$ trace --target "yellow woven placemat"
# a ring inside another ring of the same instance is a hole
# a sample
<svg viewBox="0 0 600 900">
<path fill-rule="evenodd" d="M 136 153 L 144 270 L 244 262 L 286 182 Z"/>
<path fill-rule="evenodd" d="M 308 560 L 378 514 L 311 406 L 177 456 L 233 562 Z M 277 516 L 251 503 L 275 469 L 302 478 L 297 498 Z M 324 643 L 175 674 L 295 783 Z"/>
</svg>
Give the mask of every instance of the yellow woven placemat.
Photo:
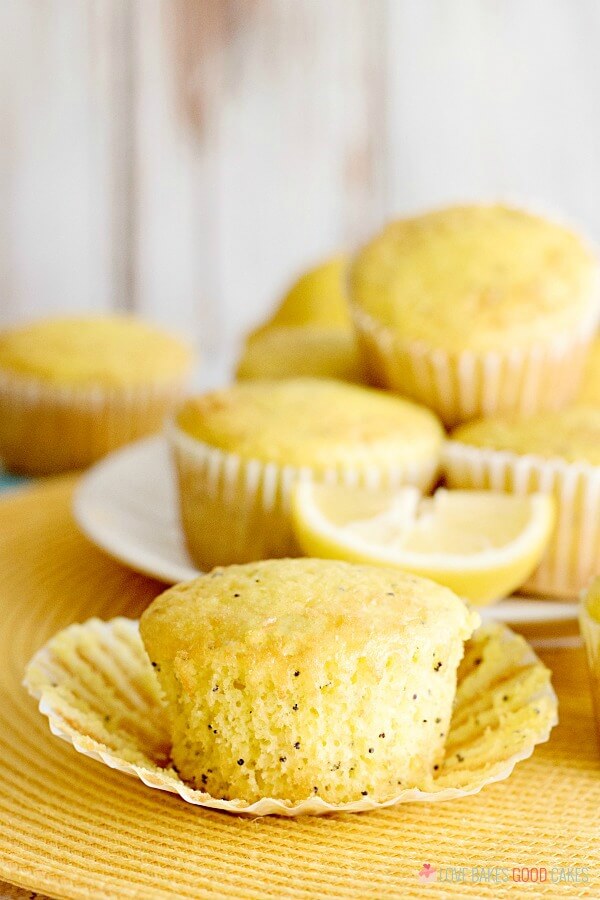
<svg viewBox="0 0 600 900">
<path fill-rule="evenodd" d="M 561 722 L 550 739 L 506 781 L 489 787 L 476 797 L 440 804 L 412 804 L 365 815 L 341 814 L 330 818 L 246 819 L 193 807 L 79 755 L 49 733 L 46 722 L 21 686 L 24 665 L 36 649 L 62 626 L 94 616 L 137 615 L 162 588 L 158 583 L 129 572 L 97 551 L 79 535 L 70 515 L 71 479 L 59 479 L 14 495 L 0 502 L 0 878 L 57 897 L 120 897 L 324 898 L 487 897 L 524 896 L 600 897 L 600 762 L 596 746 L 582 650 L 555 649 L 544 653 L 561 701 Z M 513 880 L 513 866 L 546 869 L 546 883 L 526 886 Z M 422 884 L 418 874 L 424 862 L 436 868 L 437 881 Z M 495 877 L 500 881 L 474 882 L 473 877 Z M 574 868 L 585 866 L 588 882 Z"/>
</svg>

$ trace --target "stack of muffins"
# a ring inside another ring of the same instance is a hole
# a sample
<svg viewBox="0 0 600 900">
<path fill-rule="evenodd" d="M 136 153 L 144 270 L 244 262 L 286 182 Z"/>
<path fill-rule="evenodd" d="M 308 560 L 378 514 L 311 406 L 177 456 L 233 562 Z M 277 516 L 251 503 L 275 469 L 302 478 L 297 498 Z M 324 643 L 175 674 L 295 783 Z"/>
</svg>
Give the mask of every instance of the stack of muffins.
<svg viewBox="0 0 600 900">
<path fill-rule="evenodd" d="M 307 274 L 292 289 L 273 318 L 249 338 L 237 372 L 244 383 L 185 404 L 171 433 L 179 474 L 183 523 L 191 555 L 202 569 L 218 562 L 235 562 L 296 552 L 289 522 L 289 498 L 293 483 L 302 478 L 374 485 L 416 484 L 425 490 L 435 482 L 439 462 L 450 487 L 491 489 L 521 493 L 552 491 L 557 499 L 558 519 L 546 556 L 526 588 L 559 596 L 574 596 L 600 568 L 600 481 L 595 436 L 599 428 L 600 354 L 594 344 L 600 301 L 597 259 L 582 239 L 565 227 L 518 209 L 484 205 L 457 207 L 390 224 L 348 262 L 339 257 Z M 333 333 L 349 347 L 345 369 L 329 351 Z M 356 382 L 358 372 L 369 387 L 322 381 L 323 374 Z M 440 420 L 451 434 L 442 444 Z"/>
<path fill-rule="evenodd" d="M 300 480 L 382 489 L 410 484 L 427 493 L 444 474 L 450 487 L 487 488 L 511 492 L 554 491 L 559 509 L 557 528 L 546 557 L 530 584 L 543 592 L 573 595 L 600 566 L 600 405 L 590 383 L 582 389 L 586 365 L 600 369 L 591 351 L 600 310 L 598 263 L 587 245 L 567 228 L 528 213 L 502 206 L 463 206 L 392 223 L 350 260 L 340 257 L 302 277 L 270 322 L 249 336 L 235 385 L 176 402 L 191 359 L 180 343 L 127 321 L 47 323 L 0 337 L 0 454 L 11 468 L 40 474 L 84 465 L 127 440 L 152 431 L 171 413 L 167 431 L 177 471 L 182 525 L 191 558 L 209 575 L 164 593 L 142 617 L 141 634 L 164 693 L 173 741 L 173 767 L 192 785 L 215 796 L 252 802 L 264 795 L 298 802 L 315 793 L 334 804 L 370 797 L 384 803 L 404 788 L 427 784 L 442 758 L 463 647 L 479 619 L 446 587 L 391 569 L 300 559 L 289 510 L 293 488 Z"/>
</svg>

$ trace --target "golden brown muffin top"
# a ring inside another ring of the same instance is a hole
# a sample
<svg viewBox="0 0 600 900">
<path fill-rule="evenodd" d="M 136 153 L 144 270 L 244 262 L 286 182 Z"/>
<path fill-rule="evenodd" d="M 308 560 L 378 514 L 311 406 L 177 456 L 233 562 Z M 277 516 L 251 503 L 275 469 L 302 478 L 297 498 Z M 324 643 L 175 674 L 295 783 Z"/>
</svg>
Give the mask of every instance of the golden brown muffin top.
<svg viewBox="0 0 600 900">
<path fill-rule="evenodd" d="M 192 352 L 182 341 L 161 330 L 133 317 L 113 315 L 101 316 L 60 317 L 41 320 L 0 334 L 0 371 L 61 385 L 77 386 L 92 385 L 125 387 L 148 384 L 153 385 L 178 381 L 189 372 L 192 362 Z"/>
<path fill-rule="evenodd" d="M 177 415 L 177 424 L 183 432 L 209 445 L 250 458 L 290 465 L 326 468 L 337 465 L 376 466 L 391 466 L 408 461 L 430 460 L 437 457 L 444 431 L 432 412 L 407 400 L 369 388 L 326 379 L 299 378 L 286 380 L 255 380 L 244 382 L 188 400 Z"/>
<path fill-rule="evenodd" d="M 598 262 L 581 237 L 564 227 L 527 212 L 501 205 L 475 205 L 451 207 L 391 223 L 358 253 L 350 269 L 350 293 L 355 307 L 402 337 L 450 351 L 507 349 L 560 339 L 564 332 L 570 335 L 594 322 L 598 313 Z"/>
<path fill-rule="evenodd" d="M 600 466 L 600 407 L 575 406 L 558 412 L 547 412 L 523 419 L 515 419 L 498 417 L 476 420 L 461 426 L 453 432 L 452 439 L 465 444 L 502 451 L 511 451 L 519 455 L 531 454 L 546 458 L 558 458 L 571 463 L 584 462 Z"/>
<path fill-rule="evenodd" d="M 370 643 L 372 653 L 387 653 L 390 646 L 405 645 L 408 665 L 412 654 L 419 651 L 418 635 L 439 632 L 467 639 L 479 619 L 451 590 L 426 580 L 394 569 L 314 559 L 281 559 L 219 568 L 193 581 L 175 586 L 156 598 L 141 617 L 141 633 L 146 645 L 161 646 L 161 659 L 174 658 L 176 654 L 191 654 L 229 649 L 232 655 L 241 650 L 258 656 L 276 653 L 283 668 L 287 658 L 299 659 L 303 654 L 320 656 L 334 664 L 336 652 Z"/>
</svg>

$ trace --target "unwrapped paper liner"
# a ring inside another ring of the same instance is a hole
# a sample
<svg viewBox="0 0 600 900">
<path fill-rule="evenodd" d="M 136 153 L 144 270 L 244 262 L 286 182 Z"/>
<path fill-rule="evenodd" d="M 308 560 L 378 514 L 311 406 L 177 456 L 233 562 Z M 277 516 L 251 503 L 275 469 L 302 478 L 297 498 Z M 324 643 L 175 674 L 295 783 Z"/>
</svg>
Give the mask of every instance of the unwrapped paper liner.
<svg viewBox="0 0 600 900">
<path fill-rule="evenodd" d="M 523 638 L 499 624 L 483 626 L 465 646 L 465 655 L 459 670 L 456 700 L 443 764 L 427 789 L 405 789 L 383 803 L 366 798 L 335 806 L 314 795 L 298 803 L 266 797 L 250 804 L 240 800 L 222 800 L 184 784 L 170 764 L 170 741 L 158 682 L 140 639 L 137 621 L 118 617 L 108 622 L 94 619 L 67 627 L 37 652 L 27 667 L 24 685 L 39 702 L 39 710 L 48 718 L 52 733 L 72 744 L 77 751 L 142 780 L 147 786 L 178 794 L 187 802 L 204 807 L 255 816 L 277 814 L 285 816 L 367 811 L 407 802 L 448 800 L 479 792 L 485 785 L 509 777 L 516 763 L 529 757 L 537 744 L 546 741 L 557 718 L 557 700 L 550 683 L 550 675 Z"/>
</svg>

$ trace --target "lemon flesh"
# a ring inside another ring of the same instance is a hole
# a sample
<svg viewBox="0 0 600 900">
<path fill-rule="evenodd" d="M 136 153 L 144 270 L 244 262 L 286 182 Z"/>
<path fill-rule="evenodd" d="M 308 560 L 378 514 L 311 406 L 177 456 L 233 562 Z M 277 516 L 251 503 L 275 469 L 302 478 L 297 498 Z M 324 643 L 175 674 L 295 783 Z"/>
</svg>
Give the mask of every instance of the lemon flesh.
<svg viewBox="0 0 600 900">
<path fill-rule="evenodd" d="M 470 602 L 483 605 L 509 595 L 526 581 L 541 560 L 554 524 L 554 501 L 549 495 L 535 494 L 522 497 L 489 491 L 438 490 L 433 497 L 423 497 L 416 488 L 409 487 L 391 492 L 305 482 L 298 485 L 292 497 L 292 511 L 295 533 L 301 548 L 309 556 L 392 566 L 429 578 L 450 588 Z"/>
<path fill-rule="evenodd" d="M 349 328 L 306 326 L 302 327 L 269 328 L 247 340 L 237 367 L 236 376 L 238 380 L 261 378 L 283 379 L 307 376 L 312 377 L 340 379 L 359 383 L 365 380 L 358 347 L 354 335 Z"/>
</svg>

